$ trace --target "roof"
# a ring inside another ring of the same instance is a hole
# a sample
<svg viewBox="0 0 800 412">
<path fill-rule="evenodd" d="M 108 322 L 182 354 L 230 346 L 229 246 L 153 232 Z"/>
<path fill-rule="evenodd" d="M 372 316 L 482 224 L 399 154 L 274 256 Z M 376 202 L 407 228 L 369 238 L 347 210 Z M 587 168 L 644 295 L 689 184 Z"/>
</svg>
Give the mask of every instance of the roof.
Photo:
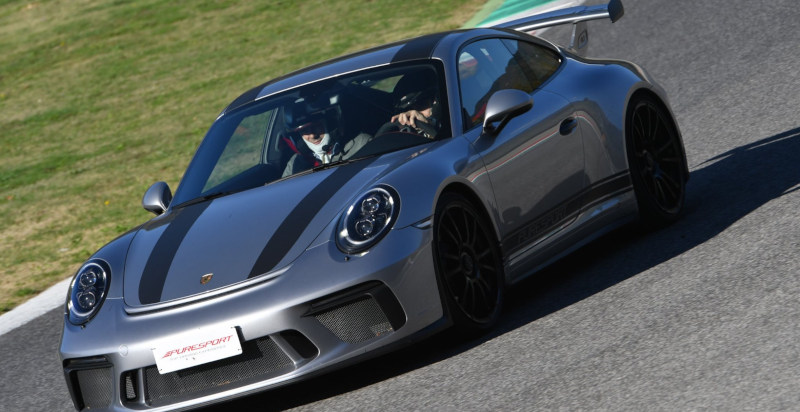
<svg viewBox="0 0 800 412">
<path fill-rule="evenodd" d="M 251 89 L 238 97 L 223 111 L 222 115 L 234 109 L 273 94 L 326 78 L 363 69 L 387 64 L 420 59 L 430 58 L 436 46 L 442 39 L 450 34 L 459 31 L 451 31 L 431 34 L 385 45 L 342 56 L 306 67 L 269 81 Z"/>
</svg>

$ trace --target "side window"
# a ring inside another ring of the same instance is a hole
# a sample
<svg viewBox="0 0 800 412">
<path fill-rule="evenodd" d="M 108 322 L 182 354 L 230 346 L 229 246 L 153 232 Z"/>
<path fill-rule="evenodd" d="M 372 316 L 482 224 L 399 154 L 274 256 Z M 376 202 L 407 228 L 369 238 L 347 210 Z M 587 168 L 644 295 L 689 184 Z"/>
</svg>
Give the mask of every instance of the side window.
<svg viewBox="0 0 800 412">
<path fill-rule="evenodd" d="M 503 39 L 504 44 L 519 61 L 523 70 L 532 83 L 533 87 L 537 88 L 553 74 L 558 68 L 561 62 L 561 58 L 558 54 L 547 48 L 536 44 L 508 39 Z"/>
<path fill-rule="evenodd" d="M 472 43 L 463 48 L 459 55 L 459 86 L 461 93 L 461 100 L 462 112 L 465 118 L 465 127 L 469 129 L 482 123 L 486 105 L 490 96 L 496 91 L 503 89 L 518 89 L 531 93 L 535 87 L 529 80 L 525 70 L 501 39 L 488 39 Z"/>
</svg>

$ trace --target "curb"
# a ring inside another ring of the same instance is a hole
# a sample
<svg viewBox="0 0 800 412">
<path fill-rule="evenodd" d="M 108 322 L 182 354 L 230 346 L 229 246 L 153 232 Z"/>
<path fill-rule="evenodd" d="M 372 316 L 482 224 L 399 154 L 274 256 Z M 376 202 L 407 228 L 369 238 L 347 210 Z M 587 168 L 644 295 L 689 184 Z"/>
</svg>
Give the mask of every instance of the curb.
<svg viewBox="0 0 800 412">
<path fill-rule="evenodd" d="M 576 6 L 585 3 L 585 0 L 489 0 L 479 12 L 471 19 L 464 24 L 461 28 L 482 27 L 487 27 L 533 14 L 545 13 L 550 11 L 567 7 Z"/>
<path fill-rule="evenodd" d="M 50 288 L 6 313 L 0 316 L 0 336 L 15 329 L 40 316 L 64 304 L 71 278 L 67 278 L 52 286 Z"/>
</svg>

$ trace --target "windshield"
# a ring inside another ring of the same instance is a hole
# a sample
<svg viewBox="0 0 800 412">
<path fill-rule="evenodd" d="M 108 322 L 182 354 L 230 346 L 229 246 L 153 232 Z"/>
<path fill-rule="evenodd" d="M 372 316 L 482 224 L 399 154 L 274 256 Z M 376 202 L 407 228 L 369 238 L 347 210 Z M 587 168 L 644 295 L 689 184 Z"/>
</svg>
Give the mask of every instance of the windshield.
<svg viewBox="0 0 800 412">
<path fill-rule="evenodd" d="M 221 117 L 213 124 L 186 172 L 172 204 L 177 205 L 194 200 L 205 199 L 264 185 L 276 180 L 422 144 L 451 136 L 440 67 L 438 61 L 412 64 L 392 65 L 351 74 L 310 84 L 239 108 Z"/>
</svg>

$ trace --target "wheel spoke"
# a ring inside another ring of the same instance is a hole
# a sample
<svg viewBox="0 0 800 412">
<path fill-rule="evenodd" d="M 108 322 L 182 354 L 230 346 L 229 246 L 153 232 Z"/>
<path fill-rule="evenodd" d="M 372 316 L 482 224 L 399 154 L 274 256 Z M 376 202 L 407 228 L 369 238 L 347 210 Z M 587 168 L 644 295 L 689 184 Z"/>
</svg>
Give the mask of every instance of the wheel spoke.
<svg viewBox="0 0 800 412">
<path fill-rule="evenodd" d="M 658 140 L 660 127 L 661 125 L 660 119 L 658 119 L 658 115 L 655 113 L 651 111 L 651 112 L 655 118 L 652 121 L 653 124 L 651 133 L 653 145 L 655 145 Z"/>
<path fill-rule="evenodd" d="M 459 230 L 459 226 L 457 222 L 455 216 L 454 218 L 453 213 L 447 214 L 451 224 L 451 229 L 457 236 L 457 241 L 456 239 L 457 244 L 462 245 L 464 242 L 464 237 L 461 230 Z"/>
<path fill-rule="evenodd" d="M 655 154 L 660 160 L 663 156 L 664 152 L 672 148 L 674 144 L 675 143 L 668 139 L 664 144 L 656 149 Z"/>
<path fill-rule="evenodd" d="M 461 243 L 460 235 L 457 231 L 457 230 L 448 225 L 447 226 L 443 225 L 442 228 L 446 233 L 452 240 L 452 243 L 458 248 Z"/>
<path fill-rule="evenodd" d="M 482 261 L 493 252 L 492 251 L 491 249 L 487 247 L 486 249 L 476 255 L 476 258 L 480 261 Z"/>
<path fill-rule="evenodd" d="M 634 116 L 634 143 L 642 143 L 645 138 L 645 127 L 641 118 L 637 111 Z"/>
<path fill-rule="evenodd" d="M 656 191 L 656 196 L 658 200 L 658 202 L 661 206 L 665 206 L 666 205 L 667 195 L 664 190 L 664 188 L 663 181 L 659 179 L 654 178 L 654 182 Z"/>
<path fill-rule="evenodd" d="M 662 157 L 664 158 L 660 158 L 660 163 L 680 164 L 682 163 L 682 160 L 678 157 Z"/>
<path fill-rule="evenodd" d="M 657 184 L 655 176 L 651 173 L 644 173 L 644 177 L 645 177 L 644 181 L 647 186 L 649 191 L 655 195 L 656 186 Z"/>
<path fill-rule="evenodd" d="M 465 291 L 466 295 L 465 299 L 465 303 L 468 303 L 465 307 L 467 314 L 474 318 L 474 313 L 476 303 L 474 286 L 471 282 L 467 281 L 465 284 Z"/>
<path fill-rule="evenodd" d="M 479 266 L 481 269 L 494 273 L 496 272 L 496 268 L 491 264 L 487 263 L 484 263 Z"/>
<path fill-rule="evenodd" d="M 476 288 L 479 297 L 482 303 L 481 308 L 482 309 L 480 314 L 476 314 L 476 316 L 483 316 L 483 314 L 490 311 L 491 309 L 490 296 L 489 298 L 488 289 L 484 285 L 479 283 Z"/>
<path fill-rule="evenodd" d="M 682 189 L 681 185 L 677 182 L 670 176 L 666 174 L 663 174 L 662 184 L 664 188 L 668 193 L 668 199 L 662 205 L 665 209 L 669 209 L 673 208 L 678 205 L 678 203 L 680 200 Z"/>
<path fill-rule="evenodd" d="M 656 127 L 657 127 L 656 123 L 657 123 L 655 118 L 654 120 L 655 112 L 649 107 L 648 106 L 647 111 L 648 116 L 647 119 L 649 127 L 649 134 L 650 142 L 651 146 L 654 143 L 656 134 L 655 133 Z"/>
<path fill-rule="evenodd" d="M 475 219 L 471 219 L 472 221 L 471 228 L 468 234 L 470 238 L 469 242 L 469 246 L 474 250 L 477 242 L 478 242 L 478 227 L 477 220 Z"/>
<path fill-rule="evenodd" d="M 459 262 L 460 258 L 460 256 L 456 254 L 452 253 L 448 253 L 446 252 L 442 254 L 442 257 L 449 260 L 454 261 L 457 263 Z"/>
<path fill-rule="evenodd" d="M 488 282 L 486 278 L 482 276 L 477 279 L 477 282 L 484 296 L 487 297 L 491 294 L 493 288 L 492 287 Z M 489 303 L 488 300 L 487 298 L 487 303 Z"/>
</svg>

